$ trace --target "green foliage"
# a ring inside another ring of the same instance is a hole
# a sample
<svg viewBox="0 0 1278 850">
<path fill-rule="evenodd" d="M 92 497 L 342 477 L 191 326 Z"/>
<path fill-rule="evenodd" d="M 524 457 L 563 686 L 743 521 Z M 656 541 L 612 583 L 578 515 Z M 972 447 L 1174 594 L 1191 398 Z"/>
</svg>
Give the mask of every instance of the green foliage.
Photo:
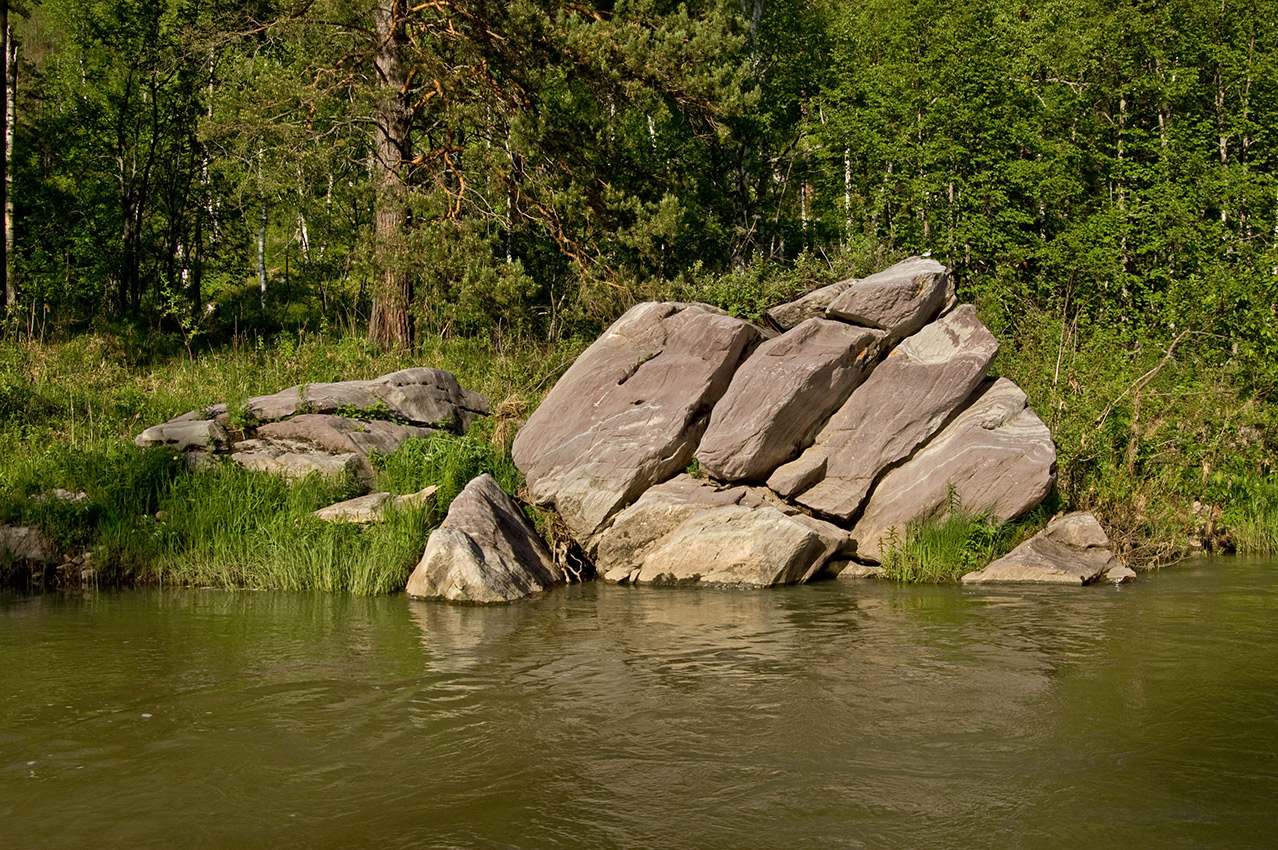
<svg viewBox="0 0 1278 850">
<path fill-rule="evenodd" d="M 436 504 L 440 513 L 445 512 L 452 501 L 472 479 L 483 473 L 491 474 L 507 493 L 517 493 L 522 482 L 520 475 L 508 453 L 494 448 L 484 426 L 478 424 L 466 435 L 460 437 L 440 432 L 423 439 L 411 438 L 389 455 L 374 458 L 375 465 L 385 486 L 393 492 L 411 493 L 432 485 L 438 486 Z"/>
</svg>

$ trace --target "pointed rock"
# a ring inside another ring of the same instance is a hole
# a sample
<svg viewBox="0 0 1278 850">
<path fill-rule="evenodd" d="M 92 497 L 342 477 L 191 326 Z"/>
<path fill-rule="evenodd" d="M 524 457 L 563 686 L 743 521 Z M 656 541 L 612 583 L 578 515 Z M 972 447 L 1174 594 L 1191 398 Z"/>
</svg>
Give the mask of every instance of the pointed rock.
<svg viewBox="0 0 1278 850">
<path fill-rule="evenodd" d="M 983 378 L 998 349 L 998 343 L 977 317 L 972 305 L 964 305 L 898 345 L 831 418 L 801 457 L 777 469 L 766 483 L 777 493 L 824 515 L 848 521 L 858 513 L 876 479 L 885 469 L 907 457 L 914 449 L 934 434 L 968 397 Z"/>
<path fill-rule="evenodd" d="M 696 455 L 702 469 L 716 478 L 728 481 L 764 481 L 776 467 L 796 456 L 809 443 L 832 413 L 839 408 L 873 365 L 883 333 L 814 317 L 785 333 L 765 342 L 739 367 L 722 399 L 715 406 Z"/>
<path fill-rule="evenodd" d="M 586 546 L 617 511 L 640 496 L 649 486 L 668 479 L 689 465 L 712 407 L 721 397 L 744 354 L 762 338 L 761 330 L 702 304 L 643 303 L 631 309 L 579 357 L 521 429 L 511 449 L 516 465 L 526 476 L 531 497 L 539 505 L 554 505 L 577 540 Z"/>
<path fill-rule="evenodd" d="M 460 602 L 491 603 L 510 602 L 548 589 L 565 581 L 563 573 L 554 563 L 548 550 L 516 502 L 502 490 L 492 476 L 485 474 L 471 481 L 454 500 L 443 523 L 430 535 L 421 560 L 409 580 L 406 590 L 410 597 L 437 598 Z"/>
<path fill-rule="evenodd" d="M 1049 430 L 1026 404 L 1026 395 L 1012 381 L 1003 378 L 988 383 L 965 410 L 906 462 L 886 473 L 875 487 L 851 535 L 858 541 L 858 558 L 875 561 L 881 560 L 883 539 L 892 528 L 902 535 L 911 519 L 937 517 L 946 509 L 952 491 L 964 508 L 976 513 L 988 510 L 995 521 L 1004 523 L 1040 503 L 1048 492 L 1054 479 L 1056 452 Z"/>
<path fill-rule="evenodd" d="M 961 577 L 964 583 L 1010 582 L 1015 583 L 1051 583 L 1081 585 L 1092 582 L 1118 563 L 1112 551 L 1109 539 L 1091 512 L 1076 512 L 1056 518 L 1042 531 L 1004 557 L 993 562 L 982 570 L 969 573 Z"/>
</svg>

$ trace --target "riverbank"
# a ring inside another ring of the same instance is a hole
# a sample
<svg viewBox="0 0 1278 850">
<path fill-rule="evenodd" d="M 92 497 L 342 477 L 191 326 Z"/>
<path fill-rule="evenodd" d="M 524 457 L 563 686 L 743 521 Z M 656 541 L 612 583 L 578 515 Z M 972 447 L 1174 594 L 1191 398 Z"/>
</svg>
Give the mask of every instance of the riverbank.
<svg viewBox="0 0 1278 850">
<path fill-rule="evenodd" d="M 508 449 L 518 426 L 588 342 L 428 338 L 413 352 L 378 350 L 357 337 L 294 332 L 268 337 L 237 337 L 199 352 L 115 329 L 54 340 L 8 339 L 0 356 L 0 523 L 37 526 L 46 533 L 57 552 L 50 567 L 31 575 L 18 563 L 0 564 L 0 581 L 38 586 L 84 582 L 101 585 L 162 584 L 330 590 L 364 595 L 398 591 L 420 555 L 426 535 L 470 476 L 490 471 L 510 493 L 522 486 Z M 946 581 L 1008 550 L 1059 510 L 1092 509 L 1105 525 L 1125 562 L 1137 567 L 1158 566 L 1200 549 L 1266 554 L 1278 551 L 1278 483 L 1272 475 L 1273 410 L 1227 363 L 1210 363 L 1185 339 L 1167 350 L 1148 345 L 1122 346 L 1119 335 L 1070 327 L 1052 316 L 1027 315 L 995 325 L 1003 347 L 993 371 L 1017 381 L 1054 435 L 1059 457 L 1057 487 L 1046 508 L 1004 529 L 975 518 L 904 531 L 889 574 L 901 580 Z M 138 450 L 130 442 L 144 427 L 218 400 L 234 402 L 291 385 L 369 377 L 412 365 L 446 368 L 492 401 L 494 414 L 467 436 L 414 441 L 376 463 L 379 488 L 406 494 L 432 484 L 442 488 L 433 507 L 399 512 L 387 522 L 365 528 L 322 524 L 310 512 L 350 495 L 350 484 L 313 482 L 290 488 L 265 475 L 227 467 L 192 473 L 168 450 Z M 71 500 L 49 497 L 56 490 L 85 497 Z"/>
</svg>

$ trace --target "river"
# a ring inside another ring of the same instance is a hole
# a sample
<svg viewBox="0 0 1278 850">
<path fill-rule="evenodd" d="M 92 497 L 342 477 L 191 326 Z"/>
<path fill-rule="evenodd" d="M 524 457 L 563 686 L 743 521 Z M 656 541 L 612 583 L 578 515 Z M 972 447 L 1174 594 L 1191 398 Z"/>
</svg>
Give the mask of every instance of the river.
<svg viewBox="0 0 1278 850">
<path fill-rule="evenodd" d="M 522 604 L 482 608 L 382 598 L 205 590 L 154 590 L 0 597 L 0 846 L 7 848 L 948 848 L 1233 848 L 1275 846 L 1278 836 L 1278 561 L 1204 557 L 1142 576 L 1134 585 L 1079 588 L 906 586 L 870 581 L 751 591 L 574 586 Z"/>
</svg>

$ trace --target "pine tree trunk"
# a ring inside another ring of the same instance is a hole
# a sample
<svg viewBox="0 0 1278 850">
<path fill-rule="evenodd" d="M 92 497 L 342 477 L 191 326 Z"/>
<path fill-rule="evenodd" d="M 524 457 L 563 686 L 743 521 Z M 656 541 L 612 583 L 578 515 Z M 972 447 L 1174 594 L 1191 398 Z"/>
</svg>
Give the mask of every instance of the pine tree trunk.
<svg viewBox="0 0 1278 850">
<path fill-rule="evenodd" d="M 410 310 L 413 299 L 412 278 L 405 269 L 396 249 L 402 243 L 408 220 L 405 198 L 405 171 L 412 158 L 411 115 L 408 92 L 407 64 L 404 55 L 408 42 L 403 20 L 407 12 L 403 0 L 378 0 L 373 11 L 376 44 L 374 62 L 381 88 L 375 123 L 375 149 L 374 164 L 377 189 L 374 230 L 377 271 L 375 277 L 369 335 L 371 341 L 389 347 L 413 345 L 413 329 Z"/>
</svg>

